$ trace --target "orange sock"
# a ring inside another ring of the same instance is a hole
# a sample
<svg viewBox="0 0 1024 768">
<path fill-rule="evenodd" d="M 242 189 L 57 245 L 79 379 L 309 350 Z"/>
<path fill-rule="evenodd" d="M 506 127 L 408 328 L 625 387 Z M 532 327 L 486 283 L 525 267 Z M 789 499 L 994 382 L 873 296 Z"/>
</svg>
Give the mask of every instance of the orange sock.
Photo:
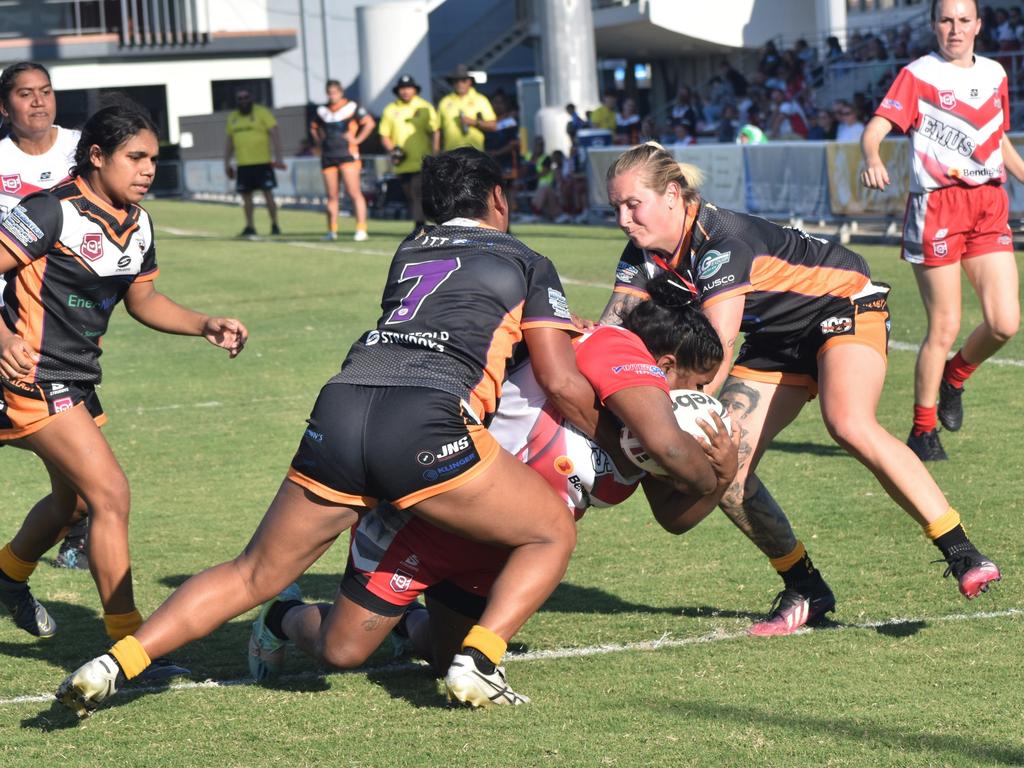
<svg viewBox="0 0 1024 768">
<path fill-rule="evenodd" d="M 0 550 L 0 571 L 11 580 L 19 582 L 26 582 L 37 566 L 37 562 L 31 562 L 23 560 L 13 553 L 10 542 Z"/>
</svg>

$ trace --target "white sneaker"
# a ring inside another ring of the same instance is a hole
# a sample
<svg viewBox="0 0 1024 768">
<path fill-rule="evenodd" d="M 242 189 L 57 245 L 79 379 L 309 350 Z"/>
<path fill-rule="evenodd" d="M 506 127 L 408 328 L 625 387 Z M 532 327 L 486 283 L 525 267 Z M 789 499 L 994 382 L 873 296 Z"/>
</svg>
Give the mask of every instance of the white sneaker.
<svg viewBox="0 0 1024 768">
<path fill-rule="evenodd" d="M 563 213 L 554 218 L 554 223 L 559 224 L 563 224 L 572 222 L 572 218 L 568 213 Z"/>
<path fill-rule="evenodd" d="M 355 230 L 353 237 L 354 242 L 362 242 L 368 240 L 368 234 L 366 230 Z"/>
<path fill-rule="evenodd" d="M 471 656 L 459 653 L 454 656 L 445 678 L 445 685 L 449 701 L 454 700 L 477 707 L 496 705 L 515 706 L 531 702 L 529 698 L 514 691 L 508 685 L 504 668 L 497 665 L 493 673 L 482 673 Z"/>
<path fill-rule="evenodd" d="M 323 241 L 335 241 L 339 238 L 337 232 L 326 232 L 322 238 Z"/>
<path fill-rule="evenodd" d="M 107 653 L 86 663 L 68 677 L 59 687 L 56 692 L 56 699 L 70 709 L 80 718 L 84 717 L 116 693 L 120 684 L 124 684 L 124 678 L 120 668 L 114 659 Z"/>
</svg>

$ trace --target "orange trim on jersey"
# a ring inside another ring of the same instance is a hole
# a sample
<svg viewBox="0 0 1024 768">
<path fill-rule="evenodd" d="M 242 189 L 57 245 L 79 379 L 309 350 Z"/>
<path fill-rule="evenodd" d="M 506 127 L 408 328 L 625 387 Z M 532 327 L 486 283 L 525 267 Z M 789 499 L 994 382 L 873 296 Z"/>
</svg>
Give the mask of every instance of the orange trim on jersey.
<svg viewBox="0 0 1024 768">
<path fill-rule="evenodd" d="M 85 199 L 108 214 L 116 220 L 120 226 L 125 227 L 125 231 L 119 235 L 104 218 L 92 214 L 87 210 L 77 211 L 85 218 L 99 225 L 108 239 L 116 244 L 123 250 L 127 245 L 131 237 L 139 228 L 139 208 L 132 204 L 126 209 L 115 208 L 98 197 L 84 180 L 76 177 L 75 184 Z"/>
<path fill-rule="evenodd" d="M 365 496 L 344 493 L 328 487 L 289 467 L 286 475 L 286 479 L 304 488 L 323 500 L 349 506 L 364 507 L 368 509 L 373 508 L 379 502 L 376 498 Z"/>
<path fill-rule="evenodd" d="M 754 258 L 751 270 L 750 282 L 754 291 L 787 292 L 808 296 L 832 296 L 846 298 L 852 297 L 866 286 L 869 280 L 867 276 L 859 272 L 822 266 L 809 267 L 790 263 L 784 259 L 773 255 L 759 255 Z"/>
<path fill-rule="evenodd" d="M 147 282 L 154 281 L 159 274 L 159 268 L 156 268 L 148 272 L 140 273 L 134 277 L 134 282 Z"/>
<path fill-rule="evenodd" d="M 818 385 L 814 378 L 808 374 L 785 372 L 774 372 L 757 370 L 738 365 L 731 369 L 729 375 L 742 379 L 768 384 L 804 387 L 808 392 L 808 399 L 812 399 L 818 394 Z"/>
<path fill-rule="evenodd" d="M 713 306 L 727 299 L 753 292 L 755 289 L 749 284 L 745 284 L 729 290 L 718 293 L 706 299 L 701 299 L 701 308 L 707 308 Z"/>
<path fill-rule="evenodd" d="M 523 330 L 535 328 L 550 328 L 567 331 L 574 336 L 584 333 L 577 327 L 571 323 L 555 320 L 537 320 L 522 322 L 520 326 Z"/>
<path fill-rule="evenodd" d="M 25 265 L 29 264 L 32 260 L 31 256 L 27 250 L 17 241 L 10 238 L 2 232 L 0 232 L 0 243 L 20 264 Z"/>
<path fill-rule="evenodd" d="M 470 394 L 470 403 L 476 408 L 478 402 L 483 408 L 483 414 L 491 414 L 495 412 L 506 372 L 507 362 L 516 343 L 520 342 L 523 337 L 521 323 L 524 302 L 521 302 L 503 317 L 492 335 L 492 340 L 487 352 L 486 359 L 481 378 Z"/>
<path fill-rule="evenodd" d="M 650 294 L 646 291 L 639 289 L 620 285 L 613 288 L 613 294 L 617 293 L 625 295 L 634 296 L 646 300 L 650 298 Z"/>
<path fill-rule="evenodd" d="M 469 435 L 480 457 L 480 461 L 467 471 L 444 482 L 427 487 L 392 502 L 395 507 L 400 510 L 409 508 L 427 499 L 448 491 L 461 487 L 487 470 L 493 463 L 499 454 L 503 450 L 488 430 L 482 426 L 472 425 L 468 427 Z"/>
<path fill-rule="evenodd" d="M 16 283 L 15 289 L 19 302 L 18 315 L 15 325 L 16 332 L 38 355 L 41 351 L 45 313 L 41 296 L 43 284 L 43 279 L 49 256 L 43 256 L 18 271 L 13 278 Z"/>
</svg>

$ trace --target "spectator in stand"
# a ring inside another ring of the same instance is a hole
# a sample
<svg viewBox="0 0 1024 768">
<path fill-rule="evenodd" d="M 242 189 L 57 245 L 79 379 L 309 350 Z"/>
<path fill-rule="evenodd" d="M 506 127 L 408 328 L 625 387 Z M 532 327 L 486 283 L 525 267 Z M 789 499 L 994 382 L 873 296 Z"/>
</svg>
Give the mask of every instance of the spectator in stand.
<svg viewBox="0 0 1024 768">
<path fill-rule="evenodd" d="M 855 141 L 859 142 L 864 131 L 865 126 L 851 103 L 842 99 L 837 104 L 835 112 L 837 120 L 835 139 L 840 142 L 850 142 Z"/>
<path fill-rule="evenodd" d="M 566 130 L 571 140 L 575 140 L 576 134 L 580 129 L 589 127 L 589 123 L 578 114 L 576 106 L 571 103 L 566 105 L 566 111 L 569 117 L 569 122 L 567 123 Z"/>
<path fill-rule="evenodd" d="M 618 98 L 615 90 L 609 89 L 602 94 L 602 104 L 589 114 L 589 121 L 592 127 L 607 130 L 614 135 L 616 132 L 616 119 L 618 107 Z"/>
<path fill-rule="evenodd" d="M 747 96 L 748 84 L 747 79 L 727 61 L 722 61 L 719 66 L 719 71 L 722 77 L 730 86 L 733 94 L 737 98 L 741 98 Z"/>
<path fill-rule="evenodd" d="M 469 146 L 483 151 L 486 132 L 494 131 L 496 126 L 496 117 L 490 101 L 473 87 L 475 81 L 465 64 L 461 64 L 446 78 L 454 90 L 442 98 L 437 106 L 441 123 L 443 151 L 447 151 L 464 146 Z"/>
<path fill-rule="evenodd" d="M 638 143 L 640 131 L 641 117 L 637 109 L 636 101 L 631 97 L 627 97 L 623 100 L 621 111 L 616 114 L 616 121 L 614 143 L 620 145 L 634 145 Z"/>
<path fill-rule="evenodd" d="M 806 139 L 808 129 L 806 117 L 800 104 L 795 99 L 788 97 L 782 90 L 776 89 L 771 92 L 771 111 L 768 118 L 768 126 L 767 133 L 773 139 Z"/>
<path fill-rule="evenodd" d="M 552 155 L 542 155 L 537 161 L 537 184 L 531 200 L 531 208 L 534 214 L 552 222 L 562 214 L 556 188 L 557 177 L 559 172 L 561 152 L 556 150 Z"/>
<path fill-rule="evenodd" d="M 568 223 L 572 221 L 579 223 L 585 223 L 588 217 L 587 204 L 587 184 L 585 171 L 578 163 L 578 154 L 567 157 L 557 150 L 552 156 L 555 162 L 556 182 L 555 187 L 559 197 L 559 203 L 562 213 L 555 219 L 556 223 Z"/>
<path fill-rule="evenodd" d="M 1009 22 L 1015 38 L 1019 47 L 1024 40 L 1024 18 L 1019 7 L 1015 6 L 1010 8 L 1009 13 Z"/>
<path fill-rule="evenodd" d="M 728 83 L 724 81 L 722 77 L 715 75 L 708 81 L 707 96 L 704 105 L 704 120 L 709 126 L 717 124 L 726 105 L 733 101 L 732 90 Z"/>
<path fill-rule="evenodd" d="M 716 136 L 716 141 L 720 143 L 731 143 L 735 142 L 739 127 L 739 114 L 736 106 L 732 104 L 727 104 L 724 109 L 718 124 Z"/>
<path fill-rule="evenodd" d="M 697 139 L 689 133 L 688 126 L 684 123 L 679 123 L 674 126 L 674 134 L 672 144 L 678 146 L 688 146 L 697 144 Z"/>
<path fill-rule="evenodd" d="M 769 40 L 762 49 L 762 54 L 758 66 L 758 72 L 769 78 L 776 76 L 781 62 L 781 58 L 774 42 Z"/>
<path fill-rule="evenodd" d="M 834 36 L 829 36 L 826 41 L 826 50 L 825 57 L 826 63 L 834 63 L 845 59 L 846 55 L 843 50 L 838 38 Z"/>
<path fill-rule="evenodd" d="M 653 116 L 648 115 L 643 117 L 640 123 L 639 134 L 639 141 L 642 142 L 651 140 L 658 141 L 660 137 L 660 132 L 657 124 Z"/>
<path fill-rule="evenodd" d="M 671 128 L 680 123 L 685 123 L 690 134 L 696 137 L 701 119 L 700 108 L 692 91 L 688 86 L 682 86 L 678 89 L 676 99 L 669 112 L 669 120 Z"/>
<path fill-rule="evenodd" d="M 808 140 L 835 140 L 837 131 L 836 119 L 830 110 L 822 108 L 817 111 L 807 136 Z"/>
</svg>

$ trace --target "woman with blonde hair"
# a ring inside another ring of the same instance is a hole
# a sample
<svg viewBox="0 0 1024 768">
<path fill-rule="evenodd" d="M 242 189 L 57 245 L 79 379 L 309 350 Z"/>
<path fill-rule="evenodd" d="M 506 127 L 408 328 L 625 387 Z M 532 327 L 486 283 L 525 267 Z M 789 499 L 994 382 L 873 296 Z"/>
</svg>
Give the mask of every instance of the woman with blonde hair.
<svg viewBox="0 0 1024 768">
<path fill-rule="evenodd" d="M 735 414 L 742 411 L 739 473 L 720 503 L 724 512 L 768 555 L 785 582 L 768 619 L 751 627 L 752 634 L 787 634 L 834 609 L 834 597 L 794 534 L 784 513 L 756 474 L 757 463 L 773 440 L 817 394 L 826 427 L 835 441 L 873 473 L 890 497 L 921 525 L 926 536 L 940 549 L 963 595 L 971 600 L 1000 578 L 999 569 L 970 543 L 956 513 L 914 452 L 880 426 L 875 415 L 885 376 L 889 327 L 888 286 L 872 282 L 866 260 L 844 247 L 753 216 L 719 208 L 699 195 L 700 171 L 678 162 L 660 145 L 649 143 L 629 149 L 608 169 L 608 198 L 629 241 L 617 268 L 614 292 L 601 320 L 610 323 L 646 296 L 645 284 L 656 274 L 670 269 L 690 281 L 701 307 L 717 330 L 730 359 L 741 331 L 746 335 L 731 369 L 723 365 L 709 386 Z"/>
</svg>

